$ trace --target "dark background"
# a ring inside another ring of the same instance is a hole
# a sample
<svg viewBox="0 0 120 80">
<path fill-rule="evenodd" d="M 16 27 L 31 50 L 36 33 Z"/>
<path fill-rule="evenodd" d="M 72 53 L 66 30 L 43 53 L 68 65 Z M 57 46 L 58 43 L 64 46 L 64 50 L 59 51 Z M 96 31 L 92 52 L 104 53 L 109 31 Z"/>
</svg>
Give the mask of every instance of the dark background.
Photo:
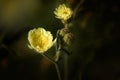
<svg viewBox="0 0 120 80">
<path fill-rule="evenodd" d="M 51 33 L 55 36 L 57 30 L 63 28 L 63 25 L 60 20 L 56 19 L 54 14 L 53 12 L 58 5 L 62 3 L 66 3 L 70 5 L 73 10 L 75 9 L 78 4 L 79 4 L 80 0 L 0 0 L 0 80 L 58 80 L 56 71 L 54 65 L 46 59 L 44 58 L 38 53 L 28 48 L 28 44 L 27 35 L 28 31 L 34 28 L 41 27 L 45 28 L 47 30 L 51 31 Z M 84 0 L 80 7 L 78 8 L 78 12 L 74 20 L 71 24 L 71 31 L 74 35 L 74 38 L 72 46 L 68 49 L 73 52 L 67 57 L 69 57 L 68 74 L 68 80 L 120 80 L 120 12 L 119 7 L 120 1 L 118 0 Z M 63 70 L 64 59 L 62 58 L 59 64 L 62 77 L 63 79 L 64 77 L 64 68 Z M 54 51 L 50 49 L 45 53 L 51 54 L 49 53 L 54 53 Z"/>
</svg>

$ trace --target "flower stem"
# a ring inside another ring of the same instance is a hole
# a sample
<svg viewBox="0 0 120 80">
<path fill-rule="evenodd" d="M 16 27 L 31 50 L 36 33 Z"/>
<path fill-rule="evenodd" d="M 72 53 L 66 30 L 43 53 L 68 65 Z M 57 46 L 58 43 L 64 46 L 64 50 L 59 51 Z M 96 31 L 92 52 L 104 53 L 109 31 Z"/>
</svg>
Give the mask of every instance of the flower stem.
<svg viewBox="0 0 120 80">
<path fill-rule="evenodd" d="M 68 55 L 65 54 L 64 57 L 64 80 L 68 80 Z M 68 23 L 64 23 L 64 27 L 69 29 L 69 24 Z"/>
<path fill-rule="evenodd" d="M 64 27 L 67 28 L 68 28 L 68 23 L 64 23 Z"/>
<path fill-rule="evenodd" d="M 80 0 L 80 1 L 74 10 L 73 17 L 73 21 L 75 19 L 76 15 L 79 10 L 80 6 L 83 4 L 84 0 Z"/>
<path fill-rule="evenodd" d="M 64 56 L 64 80 L 68 80 L 68 55 L 66 53 Z"/>
<path fill-rule="evenodd" d="M 44 54 L 41 55 L 44 57 L 54 64 L 57 72 L 58 78 L 59 80 L 63 80 L 61 78 L 59 67 L 57 63 L 58 62 L 56 62 L 46 55 Z"/>
<path fill-rule="evenodd" d="M 49 60 L 51 62 L 55 64 L 56 62 L 46 55 L 44 54 L 42 54 L 42 56 Z"/>
<path fill-rule="evenodd" d="M 58 75 L 59 80 L 63 80 L 61 79 L 60 70 L 57 63 L 55 63 L 56 70 Z"/>
</svg>

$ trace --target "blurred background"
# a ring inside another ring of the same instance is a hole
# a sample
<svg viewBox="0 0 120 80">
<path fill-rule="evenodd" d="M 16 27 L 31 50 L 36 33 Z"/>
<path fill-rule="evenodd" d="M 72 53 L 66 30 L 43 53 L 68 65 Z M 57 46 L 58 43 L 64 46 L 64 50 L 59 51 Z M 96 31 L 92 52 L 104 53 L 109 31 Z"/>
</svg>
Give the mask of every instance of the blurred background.
<svg viewBox="0 0 120 80">
<path fill-rule="evenodd" d="M 28 41 L 27 39 L 28 35 L 28 31 L 34 28 L 42 27 L 50 31 L 55 36 L 58 29 L 64 28 L 63 27 L 63 25 L 60 20 L 56 19 L 54 13 L 53 13 L 56 7 L 60 4 L 65 3 L 71 6 L 72 9 L 75 10 L 77 6 L 78 10 L 77 13 L 74 19 L 71 24 L 71 30 L 74 35 L 74 38 L 72 46 L 68 49 L 73 53 L 68 56 L 68 59 L 67 76 L 66 80 L 120 80 L 120 25 L 120 12 L 119 7 L 120 1 L 118 0 L 111 0 L 113 1 L 107 0 L 0 0 L 0 80 L 58 80 L 58 79 L 54 64 L 53 64 L 36 52 L 35 51 L 28 48 Z M 66 74 L 64 71 L 65 67 L 64 66 L 64 58 L 61 58 L 59 64 L 62 77 L 63 80 L 64 80 L 64 74 Z M 49 54 L 54 53 L 54 48 L 47 51 L 46 54 Z M 80 7 L 79 3 L 81 3 Z"/>
</svg>

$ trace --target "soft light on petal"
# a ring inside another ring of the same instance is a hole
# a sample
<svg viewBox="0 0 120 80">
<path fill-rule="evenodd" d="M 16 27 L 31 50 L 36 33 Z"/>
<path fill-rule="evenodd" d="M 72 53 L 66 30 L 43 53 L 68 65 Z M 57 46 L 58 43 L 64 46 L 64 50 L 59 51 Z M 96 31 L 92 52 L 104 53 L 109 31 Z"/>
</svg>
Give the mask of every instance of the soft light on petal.
<svg viewBox="0 0 120 80">
<path fill-rule="evenodd" d="M 47 31 L 43 28 L 39 28 L 37 29 L 33 29 L 29 31 L 28 36 L 28 40 L 30 45 L 28 46 L 32 49 L 35 49 L 37 52 L 42 53 L 43 53 L 53 46 L 54 41 L 53 43 L 53 37 L 51 33 L 49 32 L 51 31 Z"/>
<path fill-rule="evenodd" d="M 62 4 L 58 6 L 59 7 L 55 9 L 54 13 L 56 16 L 56 18 L 60 19 L 65 21 L 72 17 L 73 11 L 68 7 L 64 4 Z"/>
</svg>

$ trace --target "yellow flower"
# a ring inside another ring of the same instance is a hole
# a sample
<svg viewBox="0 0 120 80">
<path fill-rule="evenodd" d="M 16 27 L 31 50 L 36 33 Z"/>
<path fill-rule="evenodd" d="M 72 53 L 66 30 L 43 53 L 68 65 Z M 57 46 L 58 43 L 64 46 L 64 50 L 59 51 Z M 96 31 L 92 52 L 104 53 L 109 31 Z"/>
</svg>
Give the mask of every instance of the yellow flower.
<svg viewBox="0 0 120 80">
<path fill-rule="evenodd" d="M 64 4 L 62 4 L 58 6 L 59 7 L 55 9 L 54 13 L 56 16 L 56 18 L 66 21 L 67 19 L 68 21 L 69 17 L 70 19 L 73 13 L 71 9 Z"/>
<path fill-rule="evenodd" d="M 28 36 L 28 40 L 30 44 L 29 46 L 31 49 L 35 49 L 37 52 L 42 53 L 43 53 L 53 46 L 54 41 L 53 43 L 53 37 L 51 33 L 49 32 L 51 31 L 47 31 L 43 28 L 37 28 L 39 29 L 34 29 L 29 31 Z"/>
</svg>

